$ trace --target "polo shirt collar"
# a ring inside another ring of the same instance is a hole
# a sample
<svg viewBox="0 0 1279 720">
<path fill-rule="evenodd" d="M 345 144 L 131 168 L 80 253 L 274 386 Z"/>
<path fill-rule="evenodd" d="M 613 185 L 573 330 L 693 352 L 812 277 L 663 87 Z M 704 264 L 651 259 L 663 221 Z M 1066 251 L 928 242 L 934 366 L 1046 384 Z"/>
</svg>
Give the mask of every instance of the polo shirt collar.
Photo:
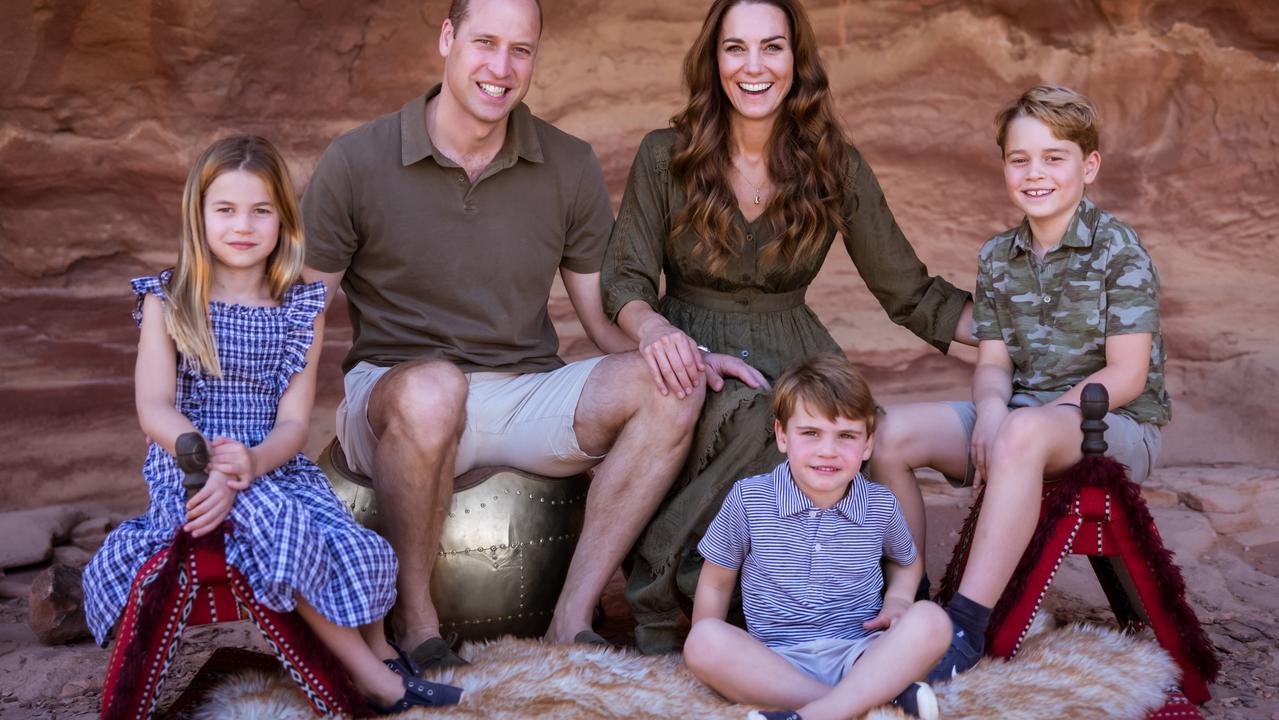
<svg viewBox="0 0 1279 720">
<path fill-rule="evenodd" d="M 773 476 L 778 517 L 780 518 L 807 512 L 815 508 L 810 500 L 795 483 L 790 468 L 789 462 L 783 462 L 774 469 Z M 867 497 L 866 480 L 859 472 L 850 483 L 849 491 L 832 507 L 853 522 L 860 525 L 865 524 Z"/>
<path fill-rule="evenodd" d="M 1084 248 L 1091 247 L 1097 224 L 1099 210 L 1085 195 L 1081 200 L 1060 242 L 1060 247 Z M 1024 218 L 1016 231 L 1009 255 L 1014 257 L 1019 254 L 1029 252 L 1033 241 L 1028 219 Z"/>
<path fill-rule="evenodd" d="M 407 167 L 435 154 L 435 149 L 426 129 L 425 104 L 433 97 L 439 94 L 443 84 L 436 84 L 424 94 L 408 102 L 400 111 L 401 143 L 401 165 Z M 544 159 L 533 116 L 527 106 L 522 101 L 509 116 L 504 143 L 494 160 L 500 166 L 515 164 L 504 160 L 515 157 L 542 164 Z"/>
</svg>

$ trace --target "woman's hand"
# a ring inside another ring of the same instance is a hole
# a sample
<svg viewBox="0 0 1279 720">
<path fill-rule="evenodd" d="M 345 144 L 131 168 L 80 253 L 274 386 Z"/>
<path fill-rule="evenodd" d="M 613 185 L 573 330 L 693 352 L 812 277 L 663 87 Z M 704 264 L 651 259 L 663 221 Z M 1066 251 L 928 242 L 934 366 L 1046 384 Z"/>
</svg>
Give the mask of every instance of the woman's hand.
<svg viewBox="0 0 1279 720">
<path fill-rule="evenodd" d="M 217 529 L 229 513 L 239 492 L 232 485 L 233 478 L 221 471 L 211 470 L 207 481 L 202 489 L 187 502 L 187 522 L 182 528 L 191 533 L 193 537 L 200 537 Z"/>
<path fill-rule="evenodd" d="M 703 356 L 696 341 L 669 323 L 664 317 L 655 314 L 639 328 L 639 351 L 648 366 L 660 393 L 664 395 L 674 392 L 678 398 L 683 399 L 701 382 L 705 367 Z"/>
<path fill-rule="evenodd" d="M 976 420 L 971 441 L 970 457 L 976 472 L 973 479 L 973 489 L 980 489 L 987 476 L 988 464 L 991 458 L 994 443 L 1001 425 L 1010 412 L 1005 404 L 991 403 L 978 407 Z"/>
<path fill-rule="evenodd" d="M 242 443 L 226 437 L 218 437 L 211 442 L 209 472 L 217 471 L 229 477 L 228 484 L 233 490 L 240 491 L 247 489 L 257 476 L 256 466 L 252 452 Z"/>
<path fill-rule="evenodd" d="M 771 389 L 770 385 L 765 377 L 756 369 L 739 358 L 729 355 L 710 353 L 703 357 L 709 389 L 718 392 L 724 387 L 724 378 L 731 377 L 738 379 L 749 387 Z"/>
</svg>

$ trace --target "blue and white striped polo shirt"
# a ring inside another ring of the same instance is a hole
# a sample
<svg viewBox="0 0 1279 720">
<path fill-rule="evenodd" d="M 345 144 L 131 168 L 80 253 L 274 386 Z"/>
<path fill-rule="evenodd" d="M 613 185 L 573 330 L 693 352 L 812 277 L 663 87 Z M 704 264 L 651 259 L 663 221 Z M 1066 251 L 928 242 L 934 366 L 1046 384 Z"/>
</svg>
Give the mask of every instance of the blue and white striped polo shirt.
<svg viewBox="0 0 1279 720">
<path fill-rule="evenodd" d="M 853 639 L 869 635 L 861 624 L 879 614 L 884 580 L 879 561 L 884 556 L 901 565 L 909 565 L 917 556 L 911 535 L 894 496 L 886 487 L 869 482 L 859 473 L 850 484 L 849 492 L 830 509 L 817 509 L 793 481 L 788 462 L 783 462 L 771 472 L 735 482 L 697 549 L 705 559 L 728 569 L 740 569 L 744 611 L 749 632 L 768 646 L 780 647 L 822 638 Z"/>
</svg>

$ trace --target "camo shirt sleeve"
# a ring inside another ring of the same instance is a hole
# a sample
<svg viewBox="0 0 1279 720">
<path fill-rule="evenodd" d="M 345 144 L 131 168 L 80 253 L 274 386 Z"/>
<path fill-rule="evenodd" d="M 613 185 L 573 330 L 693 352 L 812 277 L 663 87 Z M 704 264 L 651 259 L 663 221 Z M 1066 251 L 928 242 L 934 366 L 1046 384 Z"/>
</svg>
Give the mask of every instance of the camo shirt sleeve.
<svg viewBox="0 0 1279 720">
<path fill-rule="evenodd" d="M 1149 255 L 1132 229 L 1120 223 L 1112 223 L 1107 229 L 1111 233 L 1109 258 L 1106 263 L 1106 293 L 1105 326 L 1107 336 L 1140 333 L 1155 333 L 1159 331 L 1158 302 L 1159 280 L 1158 274 Z"/>
<path fill-rule="evenodd" d="M 973 321 L 975 337 L 979 340 L 1004 340 L 997 312 L 992 262 L 991 256 L 999 238 L 995 238 L 984 246 L 979 256 L 974 299 Z"/>
</svg>

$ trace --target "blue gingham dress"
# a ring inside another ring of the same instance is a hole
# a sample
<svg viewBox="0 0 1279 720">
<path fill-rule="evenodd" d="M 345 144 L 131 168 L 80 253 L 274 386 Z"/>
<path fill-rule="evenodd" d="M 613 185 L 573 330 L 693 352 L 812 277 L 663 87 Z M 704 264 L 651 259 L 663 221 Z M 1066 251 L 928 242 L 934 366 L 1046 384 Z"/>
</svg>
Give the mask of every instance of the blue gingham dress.
<svg viewBox="0 0 1279 720">
<path fill-rule="evenodd" d="M 367 624 L 385 616 L 395 599 L 396 558 L 390 545 L 377 534 L 358 525 L 333 492 L 321 469 L 300 453 L 284 465 L 260 477 L 237 496 L 229 516 L 235 528 L 227 540 L 228 561 L 242 572 L 260 603 L 279 611 L 293 610 L 298 592 L 325 617 L 343 627 Z M 250 447 L 261 444 L 273 427 L 278 404 L 293 375 L 304 369 L 306 354 L 313 341 L 313 320 L 323 310 L 325 287 L 319 282 L 292 286 L 280 307 L 256 307 L 210 302 L 209 309 L 223 375 L 219 379 L 190 369 L 179 356 L 176 406 L 209 440 L 228 436 Z M 145 515 L 125 522 L 111 532 L 84 573 L 86 620 L 100 646 L 125 604 L 135 574 L 147 559 L 170 543 L 186 518 L 182 474 L 172 454 L 152 443 L 142 470 L 149 486 L 150 505 Z M 133 320 L 140 325 L 143 299 L 148 292 L 164 299 L 170 272 L 131 281 L 138 298 Z"/>
</svg>

